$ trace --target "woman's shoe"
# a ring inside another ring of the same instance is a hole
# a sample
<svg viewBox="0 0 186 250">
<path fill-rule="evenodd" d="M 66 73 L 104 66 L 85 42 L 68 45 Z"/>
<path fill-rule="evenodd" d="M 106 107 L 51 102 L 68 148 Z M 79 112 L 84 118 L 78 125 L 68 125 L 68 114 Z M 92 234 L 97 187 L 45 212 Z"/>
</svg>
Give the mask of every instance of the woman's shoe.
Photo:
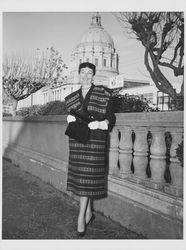
<svg viewBox="0 0 186 250">
<path fill-rule="evenodd" d="M 87 227 L 86 226 L 86 221 L 85 223 L 84 221 L 85 225 L 84 231 L 80 232 L 77 230 L 77 237 L 79 238 L 83 238 L 85 236 Z"/>
<path fill-rule="evenodd" d="M 86 229 L 82 232 L 78 232 L 77 230 L 77 237 L 79 238 L 83 238 L 84 237 L 86 233 Z"/>
<path fill-rule="evenodd" d="M 92 214 L 92 215 L 88 223 L 86 223 L 86 227 L 94 221 L 96 216 L 94 215 L 96 214 Z"/>
</svg>

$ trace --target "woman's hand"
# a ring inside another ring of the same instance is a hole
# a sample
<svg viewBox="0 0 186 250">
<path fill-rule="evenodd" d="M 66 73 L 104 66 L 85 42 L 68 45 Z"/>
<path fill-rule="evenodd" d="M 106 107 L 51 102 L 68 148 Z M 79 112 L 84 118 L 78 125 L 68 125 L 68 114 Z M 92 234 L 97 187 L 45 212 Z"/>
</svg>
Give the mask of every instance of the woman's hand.
<svg viewBox="0 0 186 250">
<path fill-rule="evenodd" d="M 67 116 L 67 121 L 68 123 L 73 122 L 77 121 L 76 120 L 76 118 L 74 116 L 70 115 Z"/>
<path fill-rule="evenodd" d="M 106 120 L 102 121 L 98 122 L 100 121 L 94 121 L 89 123 L 88 126 L 91 130 L 99 129 L 104 130 L 108 130 L 108 121 Z"/>
<path fill-rule="evenodd" d="M 108 121 L 106 120 L 99 122 L 99 129 L 106 130 L 108 130 Z"/>
<path fill-rule="evenodd" d="M 99 122 L 97 121 L 92 121 L 94 122 L 90 122 L 88 125 L 88 127 L 92 130 L 98 129 L 99 127 Z"/>
</svg>

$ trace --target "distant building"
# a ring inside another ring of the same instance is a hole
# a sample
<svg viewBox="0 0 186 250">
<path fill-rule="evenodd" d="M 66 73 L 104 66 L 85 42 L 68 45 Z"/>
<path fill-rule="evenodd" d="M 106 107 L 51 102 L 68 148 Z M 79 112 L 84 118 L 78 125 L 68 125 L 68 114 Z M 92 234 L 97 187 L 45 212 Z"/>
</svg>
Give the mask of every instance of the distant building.
<svg viewBox="0 0 186 250">
<path fill-rule="evenodd" d="M 163 111 L 170 110 L 170 105 L 171 99 L 167 94 L 160 92 L 153 82 L 132 80 L 127 79 L 125 80 L 124 81 L 124 87 L 118 92 L 122 95 L 124 95 L 126 94 L 139 96 L 141 99 L 145 100 L 149 100 L 150 102 L 161 110 Z"/>
</svg>

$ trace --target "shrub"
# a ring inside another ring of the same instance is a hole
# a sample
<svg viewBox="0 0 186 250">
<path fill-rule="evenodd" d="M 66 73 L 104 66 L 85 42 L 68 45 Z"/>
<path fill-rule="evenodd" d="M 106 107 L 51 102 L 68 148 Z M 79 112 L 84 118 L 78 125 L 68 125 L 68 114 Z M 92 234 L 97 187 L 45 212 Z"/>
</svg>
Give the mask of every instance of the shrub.
<svg viewBox="0 0 186 250">
<path fill-rule="evenodd" d="M 40 110 L 42 105 L 34 105 L 30 107 L 24 107 L 17 111 L 16 112 L 16 116 L 21 116 L 25 118 L 39 116 L 37 115 L 41 115 Z"/>
<path fill-rule="evenodd" d="M 3 117 L 9 117 L 13 115 L 11 113 L 7 113 L 3 112 Z"/>
<path fill-rule="evenodd" d="M 112 97 L 111 101 L 114 113 L 133 112 L 149 112 L 158 111 L 160 110 L 150 103 L 150 101 L 143 99 L 145 100 L 141 100 L 140 97 L 136 96 L 131 96 L 127 94 L 123 95 L 116 95 Z"/>
<path fill-rule="evenodd" d="M 66 107 L 65 108 L 65 103 L 60 101 L 55 101 L 48 103 L 44 105 L 34 105 L 30 107 L 26 107 L 22 108 L 16 112 L 17 117 L 18 116 L 21 116 L 25 118 L 40 116 L 45 115 L 62 115 L 67 114 Z"/>
<path fill-rule="evenodd" d="M 47 103 L 48 104 L 42 106 L 40 112 L 43 115 L 63 115 L 67 114 L 67 112 L 66 107 L 64 102 L 58 101 L 54 101 Z"/>
<path fill-rule="evenodd" d="M 170 106 L 172 110 L 178 110 L 183 111 L 184 109 L 184 97 L 180 95 L 181 96 L 178 96 L 174 99 L 171 101 Z"/>
</svg>

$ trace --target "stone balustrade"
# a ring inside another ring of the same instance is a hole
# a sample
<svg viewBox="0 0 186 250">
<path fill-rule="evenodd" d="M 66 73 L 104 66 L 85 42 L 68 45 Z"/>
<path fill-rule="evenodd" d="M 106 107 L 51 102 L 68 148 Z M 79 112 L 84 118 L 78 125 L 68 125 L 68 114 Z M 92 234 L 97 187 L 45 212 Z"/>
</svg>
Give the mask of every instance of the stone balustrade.
<svg viewBox="0 0 186 250">
<path fill-rule="evenodd" d="M 117 114 L 117 123 L 110 135 L 110 142 L 108 150 L 109 152 L 109 174 L 143 185 L 147 187 L 157 189 L 163 192 L 182 197 L 183 195 L 183 168 L 176 155 L 176 149 L 181 142 L 183 137 L 183 118 L 181 113 L 175 112 L 173 117 L 173 112 L 168 112 L 164 113 L 159 113 L 121 114 Z M 166 134 L 170 135 L 168 139 L 166 139 Z"/>
<path fill-rule="evenodd" d="M 94 201 L 94 209 L 103 213 L 124 226 L 151 239 L 183 239 L 183 169 L 176 155 L 176 150 L 183 137 L 183 112 L 174 112 L 134 113 L 116 114 L 116 123 L 108 139 L 108 156 L 107 160 L 108 170 L 108 197 L 104 199 Z M 3 119 L 3 156 L 10 159 L 21 169 L 30 173 L 53 185 L 56 188 L 71 195 L 71 193 L 66 191 L 66 185 L 68 165 L 68 137 L 64 135 L 67 125 L 65 116 L 47 116 L 45 117 L 39 117 L 32 120 L 26 120 L 16 117 L 15 118 L 7 117 Z"/>
</svg>

